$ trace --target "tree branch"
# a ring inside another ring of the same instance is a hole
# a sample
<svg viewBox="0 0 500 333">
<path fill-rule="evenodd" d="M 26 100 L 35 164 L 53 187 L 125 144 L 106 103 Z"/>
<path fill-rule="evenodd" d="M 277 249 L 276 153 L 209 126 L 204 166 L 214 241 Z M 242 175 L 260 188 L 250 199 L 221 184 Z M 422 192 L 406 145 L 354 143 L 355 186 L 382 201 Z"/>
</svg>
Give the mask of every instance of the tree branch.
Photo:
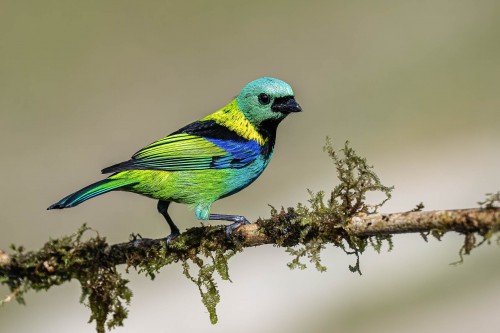
<svg viewBox="0 0 500 333">
<path fill-rule="evenodd" d="M 400 213 L 384 214 L 371 214 L 353 217 L 343 228 L 349 236 L 359 237 L 380 236 L 386 236 L 404 233 L 423 233 L 435 231 L 445 232 L 454 231 L 465 234 L 470 233 L 476 233 L 481 235 L 485 235 L 492 230 L 500 230 L 500 208 L 491 208 L 487 209 L 479 208 L 472 209 L 429 211 L 412 211 Z M 268 244 L 276 244 L 276 240 L 269 236 L 264 232 L 260 231 L 260 222 L 253 224 L 241 226 L 236 232 L 241 238 L 242 245 L 246 247 Z M 329 229 L 326 225 L 331 224 L 336 225 L 331 221 L 325 220 L 325 229 Z M 328 236 L 325 240 L 335 241 L 336 237 L 329 239 Z M 331 236 L 335 235 L 327 233 L 325 234 Z"/>
<path fill-rule="evenodd" d="M 442 233 L 453 231 L 465 234 L 476 233 L 483 236 L 493 231 L 500 230 L 500 208 L 476 208 L 474 209 L 406 212 L 389 214 L 371 214 L 354 217 L 341 228 L 334 221 L 326 220 L 320 222 L 321 230 L 319 236 L 326 242 L 337 242 L 340 237 L 354 237 L 387 236 L 404 233 L 429 233 L 436 230 Z M 194 254 L 199 252 L 201 247 L 208 251 L 223 250 L 233 250 L 243 247 L 253 247 L 267 244 L 293 246 L 299 244 L 302 228 L 291 228 L 287 232 L 285 245 L 282 236 L 273 232 L 293 222 L 294 216 L 282 216 L 288 214 L 283 211 L 279 216 L 279 222 L 274 218 L 264 220 L 260 218 L 256 223 L 240 226 L 234 233 L 234 242 L 225 238 L 225 232 L 223 227 L 211 226 L 191 228 L 180 236 L 167 248 L 167 252 Z M 76 256 L 82 256 L 86 259 L 78 261 L 78 266 L 85 267 L 100 263 L 106 266 L 114 266 L 124 264 L 136 266 L 147 260 L 152 248 L 165 246 L 165 239 L 134 238 L 128 242 L 111 245 L 107 244 L 103 238 L 97 237 L 101 241 L 89 243 L 84 242 L 66 250 Z M 42 270 L 53 276 L 69 274 L 56 263 L 61 259 L 49 251 L 30 252 L 13 257 L 0 250 L 0 278 L 15 277 L 19 279 L 28 279 L 36 281 L 39 277 Z M 33 257 L 38 258 L 38 262 L 33 264 Z"/>
<path fill-rule="evenodd" d="M 328 142 L 324 150 L 332 157 L 340 183 L 334 187 L 329 196 L 322 192 L 314 193 L 310 191 L 309 205 L 298 204 L 296 208 L 278 211 L 273 208 L 269 219 L 260 219 L 253 224 L 241 226 L 234 231 L 232 239 L 227 239 L 224 226 L 208 226 L 191 228 L 167 245 L 164 239 L 145 239 L 137 235 L 128 242 L 110 245 L 103 236 L 90 237 L 85 225 L 72 235 L 50 240 L 40 250 L 26 252 L 23 247 L 13 247 L 10 254 L 0 250 L 0 284 L 7 285 L 11 292 L 0 304 L 15 299 L 23 303 L 23 294 L 30 290 L 45 290 L 74 279 L 80 282 L 82 290 L 81 300 L 92 310 L 90 320 L 96 322 L 96 328 L 99 333 L 122 324 L 127 315 L 126 305 L 130 302 L 132 293 L 127 286 L 128 281 L 121 276 L 116 267 L 125 264 L 153 278 L 163 266 L 181 261 L 184 275 L 196 284 L 213 323 L 217 322 L 216 307 L 220 298 L 214 278 L 215 271 L 223 280 L 229 280 L 228 259 L 244 248 L 268 244 L 286 247 L 293 258 L 288 265 L 292 268 L 306 268 L 300 260 L 307 259 L 320 271 L 327 269 L 321 263 L 320 253 L 327 243 L 339 247 L 347 254 L 356 256 L 356 264 L 349 267 L 351 271 L 361 273 L 359 257 L 370 244 L 379 252 L 384 240 L 392 247 L 391 238 L 392 234 L 420 232 L 424 238 L 429 234 L 439 237 L 450 230 L 466 235 L 459 255 L 468 254 L 476 245 L 475 235 L 483 236 L 484 240 L 489 240 L 494 232 L 500 231 L 500 192 L 489 194 L 485 201 L 478 203 L 484 208 L 425 212 L 419 210 L 424 207 L 420 203 L 414 211 L 390 214 L 375 213 L 391 196 L 392 187 L 384 186 L 364 158 L 360 157 L 346 144 L 339 155 Z M 374 191 L 383 193 L 386 199 L 375 205 L 365 204 L 366 193 Z M 197 268 L 194 275 L 190 266 Z"/>
<path fill-rule="evenodd" d="M 346 226 L 347 232 L 351 235 L 360 237 L 387 234 L 393 234 L 423 232 L 430 232 L 434 230 L 444 231 L 442 232 L 455 231 L 461 233 L 477 233 L 483 235 L 493 229 L 498 230 L 500 226 L 500 208 L 494 208 L 486 209 L 478 208 L 473 209 L 450 210 L 436 211 L 425 211 L 409 212 L 389 214 L 373 214 L 362 217 L 353 217 L 351 221 Z"/>
<path fill-rule="evenodd" d="M 494 208 L 488 209 L 477 208 L 473 209 L 407 212 L 388 214 L 372 214 L 364 216 L 357 216 L 347 223 L 343 229 L 349 236 L 360 237 L 377 236 L 386 236 L 404 233 L 422 233 L 436 231 L 444 232 L 453 231 L 466 234 L 471 232 L 483 235 L 492 230 L 500 230 L 500 208 Z M 134 265 L 143 260 L 146 250 L 154 246 L 160 246 L 165 243 L 165 239 L 139 239 L 109 246 L 104 252 L 109 262 L 115 265 L 122 264 L 129 264 Z M 210 250 L 220 249 L 221 239 L 226 249 L 233 249 L 237 245 L 222 239 L 225 233 L 222 227 L 219 231 L 213 230 L 218 227 L 199 227 L 190 229 L 181 236 L 183 243 L 188 245 L 183 250 L 191 251 L 195 250 L 204 242 Z M 241 226 L 234 233 L 240 247 L 251 247 L 269 244 L 280 245 L 280 239 L 268 234 L 261 226 L 265 225 L 269 227 L 270 220 L 260 220 L 255 223 Z M 332 221 L 324 220 L 323 225 L 323 238 L 326 242 L 338 240 L 338 235 L 343 233 L 340 229 L 333 232 L 337 227 Z M 288 242 L 288 246 L 298 245 L 298 238 L 288 234 L 289 239 L 296 238 L 297 242 Z"/>
</svg>

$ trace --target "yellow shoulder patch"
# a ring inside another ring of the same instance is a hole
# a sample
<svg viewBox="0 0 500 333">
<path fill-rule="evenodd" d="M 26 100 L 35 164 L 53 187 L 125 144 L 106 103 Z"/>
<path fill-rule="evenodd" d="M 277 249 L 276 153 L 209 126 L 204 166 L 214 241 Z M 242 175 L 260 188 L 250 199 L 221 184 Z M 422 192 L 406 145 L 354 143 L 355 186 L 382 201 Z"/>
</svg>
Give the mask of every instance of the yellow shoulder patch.
<svg viewBox="0 0 500 333">
<path fill-rule="evenodd" d="M 202 121 L 213 120 L 218 124 L 224 126 L 238 134 L 240 136 L 248 140 L 253 140 L 257 142 L 262 146 L 265 142 L 264 138 L 260 135 L 253 125 L 248 121 L 244 115 L 239 109 L 237 104 L 236 99 L 221 109 L 212 114 L 211 114 L 200 120 Z"/>
</svg>

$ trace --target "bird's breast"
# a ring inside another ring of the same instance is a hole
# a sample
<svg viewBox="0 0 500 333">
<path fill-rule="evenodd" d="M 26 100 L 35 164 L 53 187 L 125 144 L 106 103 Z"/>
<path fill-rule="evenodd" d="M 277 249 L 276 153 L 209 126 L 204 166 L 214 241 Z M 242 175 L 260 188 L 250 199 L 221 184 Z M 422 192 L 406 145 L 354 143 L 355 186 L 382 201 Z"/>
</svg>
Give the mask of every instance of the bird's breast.
<svg viewBox="0 0 500 333">
<path fill-rule="evenodd" d="M 225 180 L 225 193 L 220 197 L 223 198 L 236 193 L 245 188 L 255 181 L 262 173 L 266 167 L 269 163 L 269 159 L 266 159 L 262 156 L 260 156 L 252 162 L 246 166 L 242 168 L 234 169 L 229 170 L 229 174 Z"/>
</svg>

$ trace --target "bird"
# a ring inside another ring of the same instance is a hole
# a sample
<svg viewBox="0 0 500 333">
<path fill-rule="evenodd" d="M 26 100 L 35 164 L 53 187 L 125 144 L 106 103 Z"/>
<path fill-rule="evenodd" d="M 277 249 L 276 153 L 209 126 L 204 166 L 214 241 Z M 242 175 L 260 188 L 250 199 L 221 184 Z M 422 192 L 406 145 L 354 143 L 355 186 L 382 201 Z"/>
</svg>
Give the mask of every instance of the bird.
<svg viewBox="0 0 500 333">
<path fill-rule="evenodd" d="M 224 228 L 229 239 L 234 229 L 241 225 L 250 223 L 244 216 L 210 213 L 212 204 L 218 200 L 234 194 L 245 188 L 257 179 L 268 165 L 273 155 L 278 124 L 290 114 L 302 111 L 289 84 L 276 78 L 262 77 L 248 83 L 231 102 L 217 111 L 174 132 L 164 138 L 150 144 L 138 151 L 128 160 L 102 169 L 102 173 L 110 176 L 85 187 L 65 197 L 47 208 L 48 210 L 74 207 L 91 198 L 113 191 L 128 191 L 158 200 L 157 209 L 169 225 L 170 233 L 166 238 L 168 243 L 181 234 L 168 212 L 170 202 L 185 204 L 193 209 L 198 220 L 219 220 L 233 222 Z"/>
</svg>

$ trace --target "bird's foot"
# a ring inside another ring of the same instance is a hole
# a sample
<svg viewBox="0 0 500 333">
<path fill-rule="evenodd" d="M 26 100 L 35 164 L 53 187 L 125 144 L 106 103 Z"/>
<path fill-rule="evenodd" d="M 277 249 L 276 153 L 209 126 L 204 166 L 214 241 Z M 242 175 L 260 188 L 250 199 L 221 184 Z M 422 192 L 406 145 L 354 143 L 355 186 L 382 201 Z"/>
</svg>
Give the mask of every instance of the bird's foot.
<svg viewBox="0 0 500 333">
<path fill-rule="evenodd" d="M 173 240 L 180 235 L 180 233 L 177 229 L 177 232 L 173 232 L 169 235 L 166 238 L 165 236 L 165 240 L 168 246 L 169 245 L 170 245 Z"/>
<path fill-rule="evenodd" d="M 242 225 L 250 224 L 250 223 L 246 218 L 242 216 L 238 216 L 236 221 L 233 223 L 225 227 L 226 237 L 231 240 L 232 240 L 232 234 L 235 229 Z"/>
</svg>

